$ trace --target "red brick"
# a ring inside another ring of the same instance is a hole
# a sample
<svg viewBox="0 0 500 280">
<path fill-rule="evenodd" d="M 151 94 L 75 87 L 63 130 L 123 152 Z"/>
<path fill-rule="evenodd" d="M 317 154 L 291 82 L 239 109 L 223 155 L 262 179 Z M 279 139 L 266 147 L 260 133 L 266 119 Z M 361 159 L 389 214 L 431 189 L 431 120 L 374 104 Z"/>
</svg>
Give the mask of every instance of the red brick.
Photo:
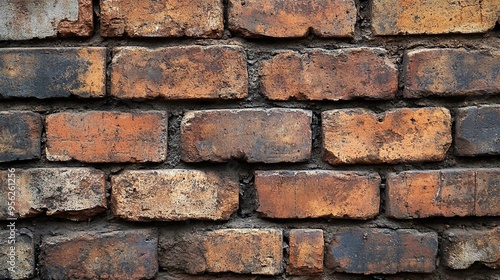
<svg viewBox="0 0 500 280">
<path fill-rule="evenodd" d="M 359 98 L 388 99 L 394 98 L 398 87 L 397 67 L 386 57 L 387 51 L 377 48 L 355 48 L 330 51 L 317 49 L 301 54 L 291 51 L 285 51 L 278 54 L 263 63 L 260 71 L 262 88 L 263 93 L 271 100 L 287 100 L 293 98 L 299 100 L 347 100 Z"/>
<path fill-rule="evenodd" d="M 289 264 L 287 268 L 287 273 L 291 275 L 305 275 L 318 274 L 323 271 L 323 266 L 324 244 L 323 231 L 319 229 L 297 229 L 295 230 L 291 230 L 289 238 L 290 250 Z"/>
<path fill-rule="evenodd" d="M 205 220 L 228 220 L 233 213 L 238 209 L 238 202 L 239 196 L 238 181 L 231 180 L 216 173 L 191 170 L 174 169 L 176 170 L 128 171 L 112 177 L 112 194 L 111 198 L 114 215 L 120 218 L 133 221 L 175 221 L 192 219 Z"/>
<path fill-rule="evenodd" d="M 4 227 L 8 230 L 0 230 L 0 255 L 0 279 L 11 279 L 15 280 L 22 279 L 32 279 L 35 275 L 35 251 L 32 232 L 25 228 L 21 229 L 17 228 L 13 232 L 10 227 Z M 15 222 L 9 222 L 7 225 L 15 224 Z M 12 254 L 11 247 L 15 248 Z M 13 239 L 16 243 L 11 243 Z M 2 203 L 1 205 L 8 205 Z"/>
<path fill-rule="evenodd" d="M 486 106 L 482 107 L 471 107 L 461 108 L 457 110 L 455 133 L 455 154 L 462 156 L 491 155 L 496 155 L 500 154 L 500 122 L 498 121 L 500 118 L 500 106 Z"/>
<path fill-rule="evenodd" d="M 0 112 L 0 131 L 1 135 L 0 140 L 0 162 L 6 162 L 18 160 L 25 160 L 39 158 L 41 153 L 41 145 L 42 123 L 41 116 L 38 114 L 30 112 L 18 111 L 8 112 Z"/>
<path fill-rule="evenodd" d="M 67 218 L 73 220 L 85 220 L 104 211 L 107 207 L 106 196 L 106 177 L 105 173 L 94 169 L 86 168 L 35 168 L 37 169 L 16 170 L 15 175 L 15 209 L 14 213 L 16 217 L 21 218 L 31 217 L 43 213 L 49 216 L 54 216 Z M 0 205 L 7 205 L 9 194 L 7 178 L 9 173 L 6 171 L 0 171 L 0 188 L 3 194 L 0 198 Z M 11 216 L 6 207 L 0 210 L 0 219 L 4 220 Z"/>
<path fill-rule="evenodd" d="M 247 97 L 248 78 L 245 53 L 242 47 L 234 46 L 218 45 L 220 46 L 197 46 L 175 47 L 151 49 L 139 47 L 125 47 L 116 49 L 111 68 L 111 95 L 121 98 L 130 99 L 147 99 L 159 97 L 166 99 L 238 99 Z"/>
<path fill-rule="evenodd" d="M 500 227 L 494 227 L 496 228 L 485 230 L 461 230 L 455 229 L 444 232 L 443 245 L 443 259 L 446 266 L 452 269 L 466 269 L 476 262 L 479 262 L 494 269 L 500 269 Z"/>
<path fill-rule="evenodd" d="M 188 2 L 179 0 L 145 0 L 141 1 L 131 0 L 100 0 L 101 14 L 101 36 L 108 37 L 126 36 L 133 37 L 188 37 L 211 38 L 221 38 L 224 29 L 223 18 L 223 3 L 219 0 L 192 0 Z"/>
<path fill-rule="evenodd" d="M 43 279 L 95 279 L 99 278 L 112 279 L 150 279 L 156 276 L 158 269 L 157 252 L 158 232 L 151 230 L 131 230 L 127 231 L 117 231 L 104 233 L 98 232 L 76 232 L 58 236 L 46 236 L 42 238 L 40 262 L 40 271 Z"/>
<path fill-rule="evenodd" d="M 40 99 L 75 96 L 82 97 L 103 97 L 105 93 L 105 87 L 106 49 L 99 47 L 85 47 L 81 48 L 10 48 L 0 49 L 0 97 L 34 97 Z"/>
<path fill-rule="evenodd" d="M 493 216 L 500 215 L 500 176 L 500 169 L 450 169 L 446 170 L 420 171 L 411 171 L 389 174 L 387 186 L 387 213 L 389 217 L 401 219 L 422 218 L 438 216 L 450 217 L 457 216 Z"/>
<path fill-rule="evenodd" d="M 257 191 L 259 207 L 257 211 L 265 217 L 274 218 L 317 218 L 321 217 L 361 219 L 367 219 L 375 217 L 379 211 L 380 194 L 379 196 L 380 176 L 375 173 L 328 171 L 315 171 L 255 171 L 255 186 Z"/>
<path fill-rule="evenodd" d="M 405 56 L 404 62 L 405 66 L 404 71 L 405 82 L 404 97 L 409 98 L 418 98 L 426 96 L 462 96 L 484 94 L 498 94 L 500 91 L 500 74 L 497 67 L 500 63 L 500 51 L 470 51 L 462 49 L 422 49 L 408 52 Z"/>
<path fill-rule="evenodd" d="M 168 117 L 166 112 L 156 111 L 145 111 L 128 113 L 122 112 L 90 111 L 84 113 L 76 112 L 68 112 L 53 114 L 46 117 L 47 143 L 46 151 L 48 159 L 52 161 L 62 161 L 77 160 L 85 162 L 160 162 L 165 160 L 167 151 L 167 125 Z"/>
<path fill-rule="evenodd" d="M 485 0 L 481 1 L 471 0 L 459 1 L 437 0 L 414 1 L 402 0 L 375 0 L 371 2 L 371 16 L 372 26 L 374 34 L 379 35 L 418 34 L 470 33 L 480 33 L 493 29 L 497 20 L 497 13 L 500 6 L 496 0 Z"/>
<path fill-rule="evenodd" d="M 433 232 L 423 233 L 413 230 L 399 229 L 401 230 L 380 229 L 351 229 L 342 231 L 335 234 L 328 247 L 328 251 L 326 255 L 326 266 L 340 272 L 364 274 L 394 274 L 400 272 L 429 273 L 434 271 L 438 246 L 437 234 Z"/>
<path fill-rule="evenodd" d="M 287 162 L 297 162 L 309 159 L 311 151 L 312 134 L 311 130 L 312 112 L 295 109 L 276 109 L 239 109 L 223 110 L 191 111 L 186 113 L 181 124 L 181 157 L 183 161 L 190 162 L 210 161 L 221 162 L 227 161 L 233 158 L 245 160 L 249 162 L 262 162 L 266 163 Z"/>
<path fill-rule="evenodd" d="M 229 0 L 228 7 L 228 21 L 230 30 L 247 37 L 259 37 L 263 36 L 270 37 L 305 37 L 310 31 L 315 35 L 321 37 L 353 37 L 357 11 L 353 0 L 327 0 L 297 1 L 259 0 Z"/>
<path fill-rule="evenodd" d="M 322 120 L 324 159 L 331 164 L 362 164 L 411 162 L 428 161 L 439 161 L 443 160 L 451 143 L 451 117 L 448 109 L 436 107 L 438 108 L 428 108 L 412 109 L 408 108 L 394 109 L 379 115 L 366 109 L 345 109 L 326 111 L 322 113 Z"/>
</svg>

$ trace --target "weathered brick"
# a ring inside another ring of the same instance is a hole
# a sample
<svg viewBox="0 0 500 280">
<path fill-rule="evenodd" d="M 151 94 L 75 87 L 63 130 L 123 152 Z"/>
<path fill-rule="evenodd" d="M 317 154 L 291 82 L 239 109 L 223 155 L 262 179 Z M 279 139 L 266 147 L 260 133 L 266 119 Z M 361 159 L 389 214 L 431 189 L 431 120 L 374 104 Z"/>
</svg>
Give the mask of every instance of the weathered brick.
<svg viewBox="0 0 500 280">
<path fill-rule="evenodd" d="M 496 227 L 488 230 L 461 230 L 455 229 L 444 232 L 443 245 L 443 259 L 446 266 L 453 269 L 465 269 L 469 267 L 475 262 L 479 262 L 494 269 L 500 269 L 500 228 Z"/>
<path fill-rule="evenodd" d="M 500 106 L 485 106 L 483 107 L 469 107 L 458 109 L 456 118 L 455 135 L 455 153 L 462 156 L 491 155 L 496 155 L 500 154 Z"/>
<path fill-rule="evenodd" d="M 386 56 L 386 51 L 379 48 L 356 48 L 331 51 L 316 49 L 303 54 L 291 51 L 286 51 L 278 54 L 263 63 L 260 71 L 262 88 L 263 93 L 271 100 L 287 100 L 292 98 L 300 100 L 348 100 L 358 98 L 388 99 L 394 98 L 398 87 L 397 68 Z"/>
<path fill-rule="evenodd" d="M 404 74 L 405 80 L 404 97 L 409 98 L 417 98 L 434 95 L 437 96 L 457 96 L 485 94 L 498 94 L 500 90 L 500 51 L 470 51 L 462 49 L 421 49 L 406 53 L 404 60 Z"/>
<path fill-rule="evenodd" d="M 103 97 L 105 93 L 105 81 L 106 49 L 99 47 L 85 47 L 81 48 L 12 48 L 0 49 L 0 97 L 34 97 L 38 99 L 74 96 L 83 97 Z"/>
<path fill-rule="evenodd" d="M 222 36 L 224 28 L 223 19 L 223 3 L 219 0 L 192 0 L 188 2 L 177 0 L 145 0 L 141 1 L 131 0 L 100 0 L 101 14 L 101 36 L 108 37 L 124 36 L 135 37 L 184 37 L 219 38 Z"/>
<path fill-rule="evenodd" d="M 311 126 L 312 112 L 296 109 L 275 109 L 241 109 L 221 110 L 191 111 L 186 113 L 181 124 L 181 157 L 183 161 L 190 162 L 208 161 L 223 162 L 233 158 L 244 159 L 249 162 L 263 162 L 268 163 L 305 161 L 310 157 L 312 137 Z"/>
<path fill-rule="evenodd" d="M 389 217 L 401 219 L 421 218 L 439 216 L 449 217 L 458 216 L 493 216 L 500 215 L 500 174 L 500 169 L 450 169 L 446 170 L 418 171 L 411 171 L 389 174 L 387 185 L 387 213 Z"/>
<path fill-rule="evenodd" d="M 354 228 L 336 233 L 328 246 L 326 257 L 326 266 L 340 272 L 364 274 L 393 274 L 401 272 L 429 273 L 435 270 L 435 265 L 438 248 L 437 234 L 433 232 L 425 233 L 421 233 L 415 230 L 408 230 L 402 229 L 398 230 L 382 229 L 359 229 Z"/>
<path fill-rule="evenodd" d="M 0 40 L 27 40 L 37 38 L 47 38 L 59 36 L 63 37 L 78 36 L 90 36 L 93 32 L 93 13 L 92 0 L 45 0 L 33 2 L 29 1 L 4 0 L 0 2 Z"/>
<path fill-rule="evenodd" d="M 111 279 L 152 279 L 156 275 L 158 270 L 157 249 L 158 238 L 156 230 L 130 230 L 128 231 L 117 231 L 104 233 L 98 232 L 77 232 L 59 236 L 46 236 L 42 238 L 40 262 L 40 271 L 43 279 L 96 279 L 100 278 Z"/>
<path fill-rule="evenodd" d="M 160 272 L 155 280 L 236 280 L 261 280 L 280 279 L 278 278 L 270 278 L 269 276 L 261 275 L 263 276 L 255 275 L 239 275 L 235 274 L 225 275 L 216 274 L 210 275 L 211 274 L 200 275 L 190 275 L 179 273 L 174 273 Z M 278 277 L 280 276 L 275 276 Z M 299 279 L 294 279 L 297 280 Z"/>
<path fill-rule="evenodd" d="M 412 109 L 408 108 L 396 109 L 380 114 L 364 109 L 346 109 L 326 111 L 322 113 L 322 119 L 324 159 L 331 164 L 390 163 L 429 161 L 439 161 L 443 160 L 447 151 L 451 144 L 451 117 L 448 109 L 436 107 L 438 108 L 428 108 Z"/>
<path fill-rule="evenodd" d="M 137 47 L 125 47 L 116 49 L 111 68 L 111 94 L 119 98 L 134 99 L 144 99 L 160 97 L 166 99 L 237 99 L 246 97 L 248 89 L 248 77 L 246 65 L 246 56 L 242 47 L 221 45 L 219 46 L 195 46 L 162 48 L 152 49 Z"/>
<path fill-rule="evenodd" d="M 255 186 L 257 191 L 259 207 L 257 211 L 267 218 L 311 218 L 326 217 L 360 219 L 367 219 L 375 217 L 379 211 L 380 193 L 379 195 L 380 176 L 375 173 L 331 171 L 313 171 L 255 171 Z"/>
<path fill-rule="evenodd" d="M 167 151 L 167 125 L 168 117 L 165 111 L 140 111 L 128 113 L 123 112 L 89 111 L 84 113 L 74 112 L 68 112 L 53 114 L 46 117 L 47 153 L 47 158 L 52 161 L 62 161 L 77 160 L 85 162 L 159 162 L 165 160 Z"/>
<path fill-rule="evenodd" d="M 238 181 L 233 181 L 218 174 L 211 172 L 175 169 L 176 170 L 126 171 L 112 178 L 112 206 L 115 216 L 128 220 L 137 221 L 148 221 L 152 220 L 167 221 L 173 221 L 193 219 L 206 220 L 228 220 L 233 213 L 238 209 L 238 200 L 239 196 Z"/>
<path fill-rule="evenodd" d="M 321 273 L 323 270 L 323 266 L 324 244 L 323 231 L 319 229 L 296 229 L 290 231 L 289 239 L 290 251 L 289 264 L 287 268 L 287 273 L 291 275 L 308 275 Z"/>
<path fill-rule="evenodd" d="M 20 228 L 10 227 L 15 231 L 11 231 L 8 227 L 6 228 L 10 230 L 0 230 L 0 279 L 11 279 L 15 280 L 20 279 L 32 279 L 35 275 L 35 250 L 31 232 L 24 228 L 18 229 Z M 14 244 L 12 240 L 16 241 Z M 14 250 L 11 251 L 12 247 Z"/>
<path fill-rule="evenodd" d="M 228 21 L 230 30 L 247 37 L 305 37 L 310 32 L 315 35 L 321 37 L 352 37 L 354 34 L 354 28 L 356 20 L 356 8 L 353 0 L 322 0 L 302 1 L 254 0 L 229 0 L 228 7 Z"/>
<path fill-rule="evenodd" d="M 35 168 L 37 169 L 16 170 L 15 175 L 15 209 L 14 213 L 16 217 L 21 218 L 31 217 L 43 213 L 50 216 L 55 216 L 67 218 L 73 220 L 84 220 L 104 211 L 107 207 L 106 196 L 106 186 L 105 188 L 106 177 L 104 173 L 95 169 L 85 168 Z M 7 171 L 0 171 L 0 189 L 3 194 L 0 198 L 1 205 L 7 205 L 9 189 L 8 188 L 8 175 Z M 4 220 L 10 217 L 6 207 L 0 210 L 0 219 Z"/>
<path fill-rule="evenodd" d="M 40 157 L 41 149 L 42 119 L 40 115 L 32 112 L 15 111 L 13 112 L 0 112 L 0 162 L 6 162 L 18 160 L 26 160 Z"/>
<path fill-rule="evenodd" d="M 471 0 L 459 1 L 437 0 L 411 1 L 401 0 L 373 0 L 371 3 L 371 14 L 372 28 L 375 35 L 422 34 L 465 33 L 475 33 L 486 32 L 494 27 L 498 17 L 497 12 L 500 6 L 496 0 L 485 0 L 481 1 Z"/>
</svg>

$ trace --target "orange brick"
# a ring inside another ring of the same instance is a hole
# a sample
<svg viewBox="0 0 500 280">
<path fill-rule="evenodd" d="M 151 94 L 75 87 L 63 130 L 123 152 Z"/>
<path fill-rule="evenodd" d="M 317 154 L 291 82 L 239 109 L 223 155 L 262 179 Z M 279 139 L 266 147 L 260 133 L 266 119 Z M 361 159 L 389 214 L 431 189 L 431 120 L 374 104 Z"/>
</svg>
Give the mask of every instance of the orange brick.
<svg viewBox="0 0 500 280">
<path fill-rule="evenodd" d="M 323 231 L 319 229 L 297 229 L 290 231 L 289 241 L 290 245 L 290 251 L 289 264 L 287 268 L 287 273 L 291 275 L 305 275 L 318 274 L 323 271 L 323 266 L 324 244 Z"/>
<path fill-rule="evenodd" d="M 47 158 L 52 161 L 62 161 L 77 160 L 85 162 L 159 162 L 165 160 L 167 151 L 167 113 L 159 111 L 147 111 L 127 113 L 122 112 L 90 111 L 85 113 L 73 112 L 68 112 L 53 114 L 46 117 L 47 153 Z"/>
<path fill-rule="evenodd" d="M 39 158 L 41 153 L 42 120 L 40 115 L 32 112 L 18 111 L 6 112 L 0 112 L 0 162 L 6 162 L 18 160 L 25 160 Z"/>
<path fill-rule="evenodd" d="M 111 95 L 121 98 L 130 99 L 147 99 L 159 97 L 166 99 L 239 99 L 247 96 L 248 78 L 245 52 L 240 46 L 197 46 L 175 47 L 151 49 L 139 47 L 125 47 L 116 49 L 111 68 Z"/>
<path fill-rule="evenodd" d="M 373 31 L 377 35 L 418 34 L 468 33 L 476 33 L 485 32 L 493 28 L 498 18 L 497 12 L 499 11 L 500 5 L 497 0 L 485 0 L 481 1 L 471 0 L 458 1 L 438 0 L 408 1 L 410 0 L 374 0 L 370 2 L 371 4 L 371 18 Z"/>
<path fill-rule="evenodd" d="M 108 37 L 126 36 L 133 37 L 188 37 L 211 38 L 221 38 L 224 29 L 223 18 L 223 3 L 219 0 L 192 0 L 188 2 L 177 0 L 144 0 L 140 1 L 132 0 L 100 0 L 101 14 L 101 36 Z"/>
<path fill-rule="evenodd" d="M 350 0 L 322 0 L 302 1 L 256 0 L 229 0 L 228 15 L 229 29 L 246 37 L 259 37 L 263 36 L 272 37 L 306 37 L 310 30 L 314 35 L 321 37 L 352 37 L 354 34 L 354 29 L 357 13 L 354 1 Z"/>
<path fill-rule="evenodd" d="M 260 74 L 263 93 L 271 100 L 287 100 L 293 98 L 299 100 L 347 100 L 359 98 L 387 99 L 394 98 L 398 87 L 397 68 L 386 56 L 387 51 L 377 48 L 356 48 L 332 51 L 320 50 L 313 50 L 303 54 L 290 51 L 286 51 L 274 56 L 269 60 L 262 63 Z"/>
<path fill-rule="evenodd" d="M 257 192 L 259 206 L 257 211 L 265 217 L 274 218 L 313 218 L 326 217 L 360 219 L 367 219 L 375 217 L 379 213 L 380 194 L 379 196 L 380 179 L 379 174 L 373 173 L 328 171 L 313 171 L 255 171 L 255 184 Z"/>
<path fill-rule="evenodd" d="M 188 162 L 212 161 L 219 162 L 227 161 L 233 158 L 243 159 L 249 162 L 263 162 L 268 163 L 305 161 L 310 157 L 312 136 L 311 127 L 312 115 L 310 111 L 294 109 L 279 109 L 243 109 L 221 110 L 191 111 L 186 113 L 181 124 L 181 160 Z"/>
<path fill-rule="evenodd" d="M 331 164 L 390 163 L 429 161 L 439 161 L 443 160 L 451 143 L 451 117 L 449 111 L 444 108 L 424 108 L 416 109 L 405 108 L 395 109 L 378 115 L 366 109 L 346 109 L 326 111 L 322 113 L 322 119 L 324 159 Z"/>
</svg>

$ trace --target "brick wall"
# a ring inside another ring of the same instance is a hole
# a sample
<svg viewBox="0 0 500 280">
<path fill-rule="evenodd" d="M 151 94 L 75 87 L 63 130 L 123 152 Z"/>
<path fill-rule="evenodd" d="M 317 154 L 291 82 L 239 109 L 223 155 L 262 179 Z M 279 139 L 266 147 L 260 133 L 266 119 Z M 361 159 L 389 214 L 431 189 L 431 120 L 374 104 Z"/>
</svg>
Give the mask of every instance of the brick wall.
<svg viewBox="0 0 500 280">
<path fill-rule="evenodd" d="M 393 0 L 190 0 L 52 0 L 30 1 L 2 0 L 0 10 L 0 279 L 158 279 L 162 280 L 229 279 L 452 279 L 500 279 L 500 2 L 496 0 L 431 0 L 419 1 Z"/>
</svg>

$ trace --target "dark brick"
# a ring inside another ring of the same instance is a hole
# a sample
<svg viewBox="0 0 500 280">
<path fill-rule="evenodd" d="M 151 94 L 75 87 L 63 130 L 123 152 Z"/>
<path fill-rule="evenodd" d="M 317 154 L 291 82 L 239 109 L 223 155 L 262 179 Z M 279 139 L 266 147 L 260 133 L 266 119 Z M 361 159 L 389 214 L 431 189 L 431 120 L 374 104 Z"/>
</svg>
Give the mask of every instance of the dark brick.
<svg viewBox="0 0 500 280">
<path fill-rule="evenodd" d="M 39 158 L 41 153 L 41 144 L 42 122 L 41 116 L 37 113 L 16 111 L 14 112 L 0 112 L 0 162 L 6 162 L 18 160 L 25 160 Z"/>
<path fill-rule="evenodd" d="M 25 228 L 16 228 L 15 233 L 11 236 L 12 230 L 0 230 L 0 279 L 11 279 L 15 280 L 22 279 L 32 279 L 35 275 L 35 251 L 32 232 Z M 11 254 L 11 247 L 16 248 Z M 16 243 L 8 243 L 14 239 Z M 11 270 L 13 266 L 14 271 Z M 13 256 L 16 259 L 12 259 Z M 1 205 L 7 205 L 5 204 L 0 204 Z"/>
<path fill-rule="evenodd" d="M 486 106 L 482 107 L 472 107 L 462 108 L 458 110 L 456 118 L 455 143 L 455 153 L 461 156 L 492 155 L 496 155 L 500 154 L 500 106 Z"/>
</svg>

